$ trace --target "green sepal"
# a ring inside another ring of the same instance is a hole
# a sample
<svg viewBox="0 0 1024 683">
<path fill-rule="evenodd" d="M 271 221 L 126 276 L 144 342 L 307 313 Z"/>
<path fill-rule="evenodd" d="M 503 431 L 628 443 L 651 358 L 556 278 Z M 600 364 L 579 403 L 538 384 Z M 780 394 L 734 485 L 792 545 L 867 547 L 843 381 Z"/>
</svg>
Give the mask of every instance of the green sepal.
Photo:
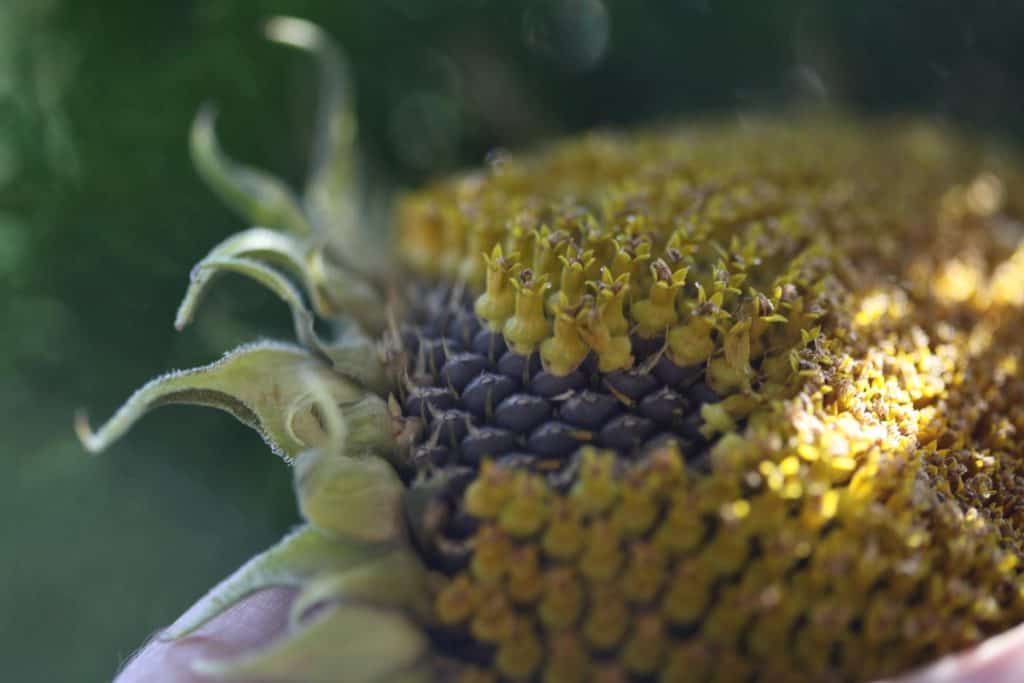
<svg viewBox="0 0 1024 683">
<path fill-rule="evenodd" d="M 392 553 L 391 548 L 353 542 L 340 542 L 336 539 L 327 537 L 311 526 L 304 525 L 288 535 L 274 546 L 253 558 L 216 586 L 200 601 L 198 609 L 190 611 L 186 617 L 161 634 L 160 638 L 170 640 L 186 636 L 248 596 L 266 588 L 288 586 L 301 586 L 315 576 L 326 574 L 334 575 L 375 560 L 383 554 Z"/>
<path fill-rule="evenodd" d="M 319 381 L 336 406 L 356 405 L 365 397 L 364 390 L 333 372 L 328 366 L 299 347 L 273 342 L 262 342 L 237 348 L 212 364 L 188 370 L 173 372 L 154 379 L 135 392 L 101 428 L 93 433 L 83 413 L 76 417 L 76 431 L 86 449 L 95 453 L 103 450 L 120 437 L 148 411 L 162 405 L 175 403 L 212 406 L 226 411 L 257 431 L 275 452 L 290 461 L 302 451 L 325 443 L 328 439 L 310 390 L 310 379 Z"/>
<path fill-rule="evenodd" d="M 353 107 L 354 98 L 347 66 L 339 47 L 324 30 L 309 21 L 292 17 L 275 17 L 267 22 L 265 34 L 271 41 L 310 52 L 316 59 L 320 70 L 319 99 L 315 131 L 313 138 L 311 166 L 305 192 L 305 205 L 315 223 L 340 244 L 347 246 L 363 237 L 357 233 L 364 194 L 359 183 L 357 142 L 357 121 Z"/>
<path fill-rule="evenodd" d="M 317 449 L 304 452 L 296 459 L 294 469 L 295 487 L 300 510 L 309 523 L 330 536 L 367 542 L 384 542 L 401 538 L 404 532 L 402 513 L 403 485 L 388 462 L 374 456 L 360 457 L 349 457 L 332 454 L 326 450 Z"/>
<path fill-rule="evenodd" d="M 332 255 L 340 258 L 347 268 L 372 281 L 382 281 L 380 274 L 389 270 L 387 244 L 365 228 L 369 225 L 387 225 L 390 221 L 381 209 L 391 203 L 382 196 L 375 196 L 362 177 L 358 149 L 354 89 L 343 51 L 327 32 L 307 20 L 291 17 L 276 17 L 267 22 L 265 34 L 271 41 L 306 51 L 316 59 L 320 71 L 319 100 L 311 157 L 311 165 L 303 197 L 307 215 L 325 239 Z"/>
<path fill-rule="evenodd" d="M 386 323 L 384 300 L 372 281 L 382 281 L 381 273 L 387 271 L 380 259 L 380 245 L 371 244 L 362 227 L 366 220 L 359 198 L 365 195 L 356 179 L 355 118 L 351 109 L 348 80 L 339 50 L 322 30 L 307 21 L 291 18 L 276 18 L 266 25 L 270 39 L 307 50 L 318 56 L 322 72 L 321 104 L 305 207 L 283 182 L 266 172 L 240 165 L 227 157 L 220 148 L 215 131 L 215 114 L 211 106 L 202 106 L 192 126 L 191 147 L 196 168 L 215 192 L 253 224 L 275 228 L 313 239 L 300 258 L 299 273 L 309 291 L 315 312 L 330 319 L 349 315 L 372 334 L 380 334 Z M 296 253 L 287 254 L 291 267 L 296 260 Z M 323 258 L 328 246 L 332 258 Z M 240 256 L 237 252 L 225 255 Z"/>
<path fill-rule="evenodd" d="M 373 394 L 366 394 L 357 401 L 343 406 L 341 410 L 347 431 L 342 452 L 346 455 L 361 455 L 369 453 L 377 454 L 390 459 L 394 457 L 396 449 L 395 432 L 395 422 L 385 399 Z"/>
<path fill-rule="evenodd" d="M 311 254 L 308 266 L 313 307 L 317 314 L 326 318 L 351 317 L 361 325 L 365 331 L 376 336 L 385 329 L 387 322 L 387 308 L 380 293 L 371 283 L 353 270 L 333 263 L 320 251 L 316 251 Z"/>
<path fill-rule="evenodd" d="M 216 114 L 213 107 L 207 104 L 202 107 L 195 118 L 190 135 L 190 147 L 195 167 L 206 182 L 226 203 L 241 214 L 251 224 L 281 229 L 297 235 L 308 235 L 313 232 L 298 200 L 290 189 L 280 180 L 266 172 L 234 162 L 223 153 L 216 136 L 215 127 Z"/>
<path fill-rule="evenodd" d="M 192 270 L 189 284 L 176 316 L 175 327 L 180 331 L 193 320 L 194 313 L 218 271 L 204 267 L 208 263 L 223 259 L 243 258 L 275 266 L 307 283 L 307 251 L 302 242 L 291 235 L 260 227 L 254 227 L 232 235 L 213 248 Z"/>
<path fill-rule="evenodd" d="M 406 610 L 422 622 L 428 622 L 432 617 L 431 593 L 426 570 L 416 555 L 406 547 L 396 546 L 393 550 L 343 571 L 321 574 L 305 585 L 290 607 L 290 623 L 299 624 L 309 611 L 323 604 L 341 601 L 360 602 Z"/>
<path fill-rule="evenodd" d="M 192 270 L 195 275 L 204 276 L 220 271 L 235 272 L 257 281 L 276 295 L 286 303 L 291 311 L 296 338 L 307 349 L 324 355 L 322 345 L 315 332 L 313 314 L 304 304 L 301 293 L 285 276 L 270 267 L 251 259 L 226 257 L 214 258 L 207 257 Z M 192 319 L 198 298 L 186 296 L 178 310 L 175 325 L 179 330 Z"/>
<path fill-rule="evenodd" d="M 198 673 L 228 680 L 254 680 L 302 681 L 306 683 L 388 683 L 413 672 L 430 679 L 429 641 L 424 631 L 402 612 L 366 604 L 342 602 L 322 609 L 281 639 L 258 651 L 232 659 L 218 660 L 201 659 L 193 662 L 193 669 Z"/>
<path fill-rule="evenodd" d="M 192 268 L 189 285 L 176 314 L 175 327 L 180 331 L 193 321 L 196 311 L 216 276 L 227 270 L 249 275 L 258 281 L 264 282 L 291 307 L 298 341 L 329 357 L 335 370 L 377 394 L 386 395 L 392 390 L 392 382 L 372 340 L 354 326 L 350 326 L 341 340 L 327 346 L 313 333 L 313 319 L 296 288 L 276 269 L 266 269 L 268 265 L 277 267 L 301 281 L 311 294 L 322 288 L 312 282 L 309 264 L 316 259 L 303 245 L 302 241 L 283 233 L 265 228 L 255 227 L 233 235 L 216 246 Z M 251 267 L 255 261 L 259 266 Z"/>
<path fill-rule="evenodd" d="M 358 383 L 369 391 L 380 396 L 386 396 L 394 390 L 394 382 L 383 362 L 377 349 L 373 342 L 364 338 L 346 338 L 335 344 L 325 346 L 323 350 L 337 372 Z"/>
</svg>

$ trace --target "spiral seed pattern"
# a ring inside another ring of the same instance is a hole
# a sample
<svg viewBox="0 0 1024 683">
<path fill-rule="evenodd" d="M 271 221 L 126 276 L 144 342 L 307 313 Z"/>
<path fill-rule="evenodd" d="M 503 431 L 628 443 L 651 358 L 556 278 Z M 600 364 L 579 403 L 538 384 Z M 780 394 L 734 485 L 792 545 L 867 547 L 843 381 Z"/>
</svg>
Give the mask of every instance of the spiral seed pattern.
<svg viewBox="0 0 1024 683">
<path fill-rule="evenodd" d="M 806 119 L 795 122 L 692 127 L 679 132 L 590 136 L 437 184 L 407 198 L 400 211 L 402 253 L 414 278 L 386 344 L 402 361 L 401 413 L 412 425 L 413 488 L 437 485 L 421 537 L 423 554 L 445 577 L 435 596 L 436 639 L 443 651 L 467 664 L 466 681 L 865 680 L 902 671 L 1006 628 L 1024 618 L 1020 568 L 1024 491 L 1021 348 L 1024 271 L 1022 177 L 1012 164 L 934 126 L 903 122 L 869 125 Z"/>
</svg>

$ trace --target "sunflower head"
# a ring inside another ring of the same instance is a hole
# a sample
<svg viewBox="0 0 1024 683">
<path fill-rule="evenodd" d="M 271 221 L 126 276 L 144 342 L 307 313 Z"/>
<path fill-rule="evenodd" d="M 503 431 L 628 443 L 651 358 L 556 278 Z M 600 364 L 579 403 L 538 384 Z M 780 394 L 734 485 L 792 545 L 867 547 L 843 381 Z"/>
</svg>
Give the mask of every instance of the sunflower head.
<svg viewBox="0 0 1024 683">
<path fill-rule="evenodd" d="M 319 30 L 300 20 L 278 19 L 268 26 L 271 38 L 312 51 L 326 76 L 313 172 L 301 200 L 277 179 L 229 160 L 217 147 L 210 110 L 201 111 L 193 131 L 193 153 L 203 177 L 254 226 L 222 242 L 195 268 L 176 325 L 185 327 L 214 276 L 232 271 L 264 283 L 290 307 L 298 345 L 262 343 L 237 349 L 210 366 L 165 375 L 142 388 L 97 433 L 78 423 L 86 447 L 102 450 L 149 408 L 173 401 L 220 406 L 256 429 L 293 467 L 304 526 L 217 586 L 215 604 L 171 635 L 184 635 L 243 596 L 272 584 L 301 587 L 287 638 L 240 659 L 196 664 L 224 678 L 259 676 L 301 680 L 628 681 L 864 680 L 900 672 L 978 641 L 1024 619 L 1021 573 L 1023 381 L 1020 376 L 1024 264 L 1020 173 L 1012 164 L 950 131 L 923 121 L 868 122 L 801 115 L 631 133 L 593 133 L 438 182 L 398 200 L 392 250 L 382 249 L 360 232 L 367 211 L 354 178 L 354 125 L 339 52 Z M 335 324 L 329 339 L 315 332 L 314 315 Z"/>
</svg>

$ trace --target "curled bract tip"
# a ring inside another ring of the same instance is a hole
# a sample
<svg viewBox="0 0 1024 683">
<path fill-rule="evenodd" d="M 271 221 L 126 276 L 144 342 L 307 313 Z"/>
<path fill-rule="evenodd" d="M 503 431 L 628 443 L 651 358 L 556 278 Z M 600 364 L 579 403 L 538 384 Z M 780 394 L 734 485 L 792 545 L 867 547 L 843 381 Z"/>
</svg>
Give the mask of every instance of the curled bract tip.
<svg viewBox="0 0 1024 683">
<path fill-rule="evenodd" d="M 257 431 L 274 451 L 289 461 L 305 450 L 322 444 L 327 437 L 319 418 L 313 410 L 314 403 L 302 374 L 307 370 L 320 376 L 337 405 L 358 404 L 364 397 L 364 390 L 333 372 L 330 368 L 301 348 L 273 342 L 263 342 L 238 348 L 211 364 L 187 370 L 172 372 L 156 378 L 139 389 L 95 432 L 81 414 L 75 420 L 76 432 L 87 450 L 94 453 L 105 449 L 124 434 L 135 422 L 152 409 L 167 404 L 188 404 L 209 406 L 224 410 Z"/>
<path fill-rule="evenodd" d="M 76 435 L 83 447 L 91 454 L 96 454 L 103 450 L 104 444 L 98 440 L 95 433 L 92 429 L 85 409 L 78 409 L 74 416 L 73 424 Z"/>
<path fill-rule="evenodd" d="M 315 24 L 307 20 L 295 17 L 285 16 L 274 16 L 267 20 L 264 26 L 264 32 L 267 38 L 271 41 L 304 49 L 313 49 L 319 41 L 324 40 L 324 32 Z"/>
<path fill-rule="evenodd" d="M 322 353 L 322 345 L 314 329 L 314 318 L 312 313 L 304 304 L 301 293 L 290 280 L 276 270 L 257 261 L 246 258 L 206 258 L 197 265 L 194 271 L 199 278 L 219 271 L 236 273 L 254 280 L 272 292 L 288 305 L 292 315 L 296 339 L 306 348 L 313 352 Z M 188 296 L 194 290 L 190 289 L 178 310 L 174 326 L 180 330 L 191 321 L 199 299 L 197 295 Z"/>
<path fill-rule="evenodd" d="M 229 205 L 254 225 L 264 225 L 282 229 L 298 235 L 307 235 L 311 233 L 311 228 L 299 201 L 285 183 L 266 172 L 234 162 L 221 149 L 216 134 L 216 109 L 208 102 L 200 107 L 194 120 L 190 136 L 190 149 L 195 167 L 207 184 Z"/>
<path fill-rule="evenodd" d="M 188 287 L 176 315 L 175 326 L 179 331 L 192 322 L 195 312 L 207 290 L 220 269 L 206 267 L 212 262 L 223 259 L 246 259 L 277 268 L 294 277 L 306 281 L 306 248 L 301 241 L 291 235 L 263 227 L 257 226 L 232 235 L 212 249 L 192 270 Z"/>
<path fill-rule="evenodd" d="M 358 181 L 351 88 L 342 52 L 318 26 L 301 19 L 274 16 L 264 27 L 269 40 L 312 52 L 321 70 L 321 93 L 311 173 L 302 197 L 274 175 L 236 162 L 224 153 L 217 138 L 215 106 L 206 102 L 197 113 L 189 136 L 192 159 L 203 180 L 253 227 L 225 239 L 194 267 L 173 325 L 180 331 L 191 322 L 212 280 L 225 273 L 241 274 L 267 287 L 290 307 L 299 347 L 270 341 L 239 347 L 212 364 L 159 376 L 137 390 L 107 421 L 94 430 L 83 412 L 75 415 L 74 428 L 85 449 L 93 454 L 106 449 L 151 409 L 170 403 L 206 405 L 223 409 L 257 431 L 275 452 L 294 464 L 295 486 L 305 524 L 220 583 L 160 638 L 168 640 L 184 637 L 250 594 L 275 586 L 300 588 L 288 633 L 267 647 L 231 659 L 195 661 L 195 671 L 220 679 L 254 679 L 410 683 L 435 679 L 424 622 L 431 617 L 426 571 L 408 544 L 402 502 L 404 486 L 387 460 L 395 451 L 394 419 L 383 397 L 393 382 L 373 340 L 386 324 L 379 250 L 367 243 L 365 190 Z M 314 328 L 314 312 L 328 319 L 353 321 L 341 339 L 321 341 Z"/>
</svg>

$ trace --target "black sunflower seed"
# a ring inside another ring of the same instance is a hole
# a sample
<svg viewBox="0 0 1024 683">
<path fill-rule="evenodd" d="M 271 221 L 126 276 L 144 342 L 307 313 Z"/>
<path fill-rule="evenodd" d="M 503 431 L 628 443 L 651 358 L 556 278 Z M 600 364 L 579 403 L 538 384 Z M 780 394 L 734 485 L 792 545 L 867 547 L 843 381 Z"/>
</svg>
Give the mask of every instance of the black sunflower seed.
<svg viewBox="0 0 1024 683">
<path fill-rule="evenodd" d="M 654 365 L 652 372 L 659 382 L 669 387 L 680 388 L 693 384 L 700 376 L 703 370 L 702 365 L 681 366 L 674 363 L 666 355 L 662 355 Z"/>
<path fill-rule="evenodd" d="M 664 339 L 661 337 L 645 338 L 638 335 L 631 335 L 631 349 L 637 358 L 646 358 L 652 356 L 660 351 L 664 345 Z"/>
<path fill-rule="evenodd" d="M 517 382 L 504 375 L 485 372 L 474 378 L 464 390 L 461 397 L 464 407 L 480 418 L 488 418 L 493 415 L 498 404 L 517 390 Z"/>
<path fill-rule="evenodd" d="M 593 436 L 588 432 L 560 421 L 549 421 L 534 430 L 530 435 L 526 443 L 531 451 L 546 457 L 568 458 L 581 445 L 589 441 Z"/>
<path fill-rule="evenodd" d="M 646 418 L 630 414 L 625 414 L 611 420 L 600 430 L 599 438 L 601 445 L 628 453 L 639 447 L 655 431 L 655 425 L 653 421 Z"/>
<path fill-rule="evenodd" d="M 501 332 L 496 332 L 485 328 L 478 331 L 472 340 L 471 349 L 472 351 L 488 358 L 491 362 L 495 362 L 509 350 Z"/>
<path fill-rule="evenodd" d="M 658 388 L 658 380 L 653 374 L 635 369 L 623 371 L 615 371 L 604 376 L 603 383 L 610 391 L 635 403 L 640 401 L 644 396 Z"/>
<path fill-rule="evenodd" d="M 475 315 L 465 310 L 460 310 L 454 313 L 448 322 L 446 331 L 446 335 L 449 340 L 457 344 L 459 348 L 468 349 L 472 348 L 473 341 L 480 330 L 480 325 Z"/>
<path fill-rule="evenodd" d="M 498 458 L 497 463 L 508 469 L 515 469 L 534 470 L 540 461 L 536 454 L 514 451 L 505 454 Z"/>
<path fill-rule="evenodd" d="M 687 389 L 686 394 L 695 405 L 702 405 L 708 403 L 715 403 L 720 401 L 721 397 L 709 387 L 706 383 L 701 382 L 695 384 Z"/>
<path fill-rule="evenodd" d="M 646 417 L 660 424 L 670 426 L 681 422 L 690 409 L 690 402 L 685 396 L 666 386 L 649 394 L 642 399 L 639 406 L 639 412 Z"/>
<path fill-rule="evenodd" d="M 433 412 L 446 410 L 456 407 L 458 398 L 448 389 L 443 387 L 421 386 L 416 386 L 408 393 L 403 404 L 404 415 L 418 417 L 425 420 L 429 420 Z"/>
<path fill-rule="evenodd" d="M 498 371 L 505 375 L 522 382 L 528 382 L 541 368 L 541 362 L 538 354 L 532 354 L 529 356 L 524 356 L 513 351 L 506 351 L 499 359 L 497 365 Z"/>
<path fill-rule="evenodd" d="M 526 433 L 547 419 L 552 413 L 551 404 L 543 398 L 535 395 L 522 393 L 511 395 L 500 403 L 495 409 L 493 418 L 495 424 L 517 433 Z"/>
<path fill-rule="evenodd" d="M 560 419 L 582 428 L 593 430 L 600 429 L 603 424 L 620 411 L 620 404 L 612 395 L 585 390 L 574 394 L 562 404 L 558 411 Z"/>
<path fill-rule="evenodd" d="M 563 376 L 555 375 L 546 371 L 539 372 L 533 379 L 530 385 L 531 390 L 536 394 L 546 398 L 551 398 L 562 395 L 570 391 L 581 389 L 587 385 L 587 378 L 581 371 L 577 370 Z"/>
<path fill-rule="evenodd" d="M 461 461 L 466 464 L 475 465 L 484 457 L 494 458 L 514 450 L 519 445 L 517 436 L 509 431 L 495 427 L 485 426 L 471 431 L 461 442 Z"/>
<path fill-rule="evenodd" d="M 457 410 L 446 410 L 435 417 L 430 426 L 430 434 L 438 434 L 438 442 L 453 448 L 458 448 L 461 442 L 468 434 L 472 419 L 468 413 Z"/>
<path fill-rule="evenodd" d="M 413 463 L 420 468 L 429 466 L 440 467 L 447 465 L 450 461 L 450 451 L 449 447 L 438 444 L 433 445 L 427 444 L 417 446 L 412 455 Z"/>
<path fill-rule="evenodd" d="M 459 352 L 451 355 L 441 369 L 441 381 L 456 391 L 461 392 L 470 382 L 487 368 L 488 362 L 485 356 L 473 353 Z"/>
</svg>

